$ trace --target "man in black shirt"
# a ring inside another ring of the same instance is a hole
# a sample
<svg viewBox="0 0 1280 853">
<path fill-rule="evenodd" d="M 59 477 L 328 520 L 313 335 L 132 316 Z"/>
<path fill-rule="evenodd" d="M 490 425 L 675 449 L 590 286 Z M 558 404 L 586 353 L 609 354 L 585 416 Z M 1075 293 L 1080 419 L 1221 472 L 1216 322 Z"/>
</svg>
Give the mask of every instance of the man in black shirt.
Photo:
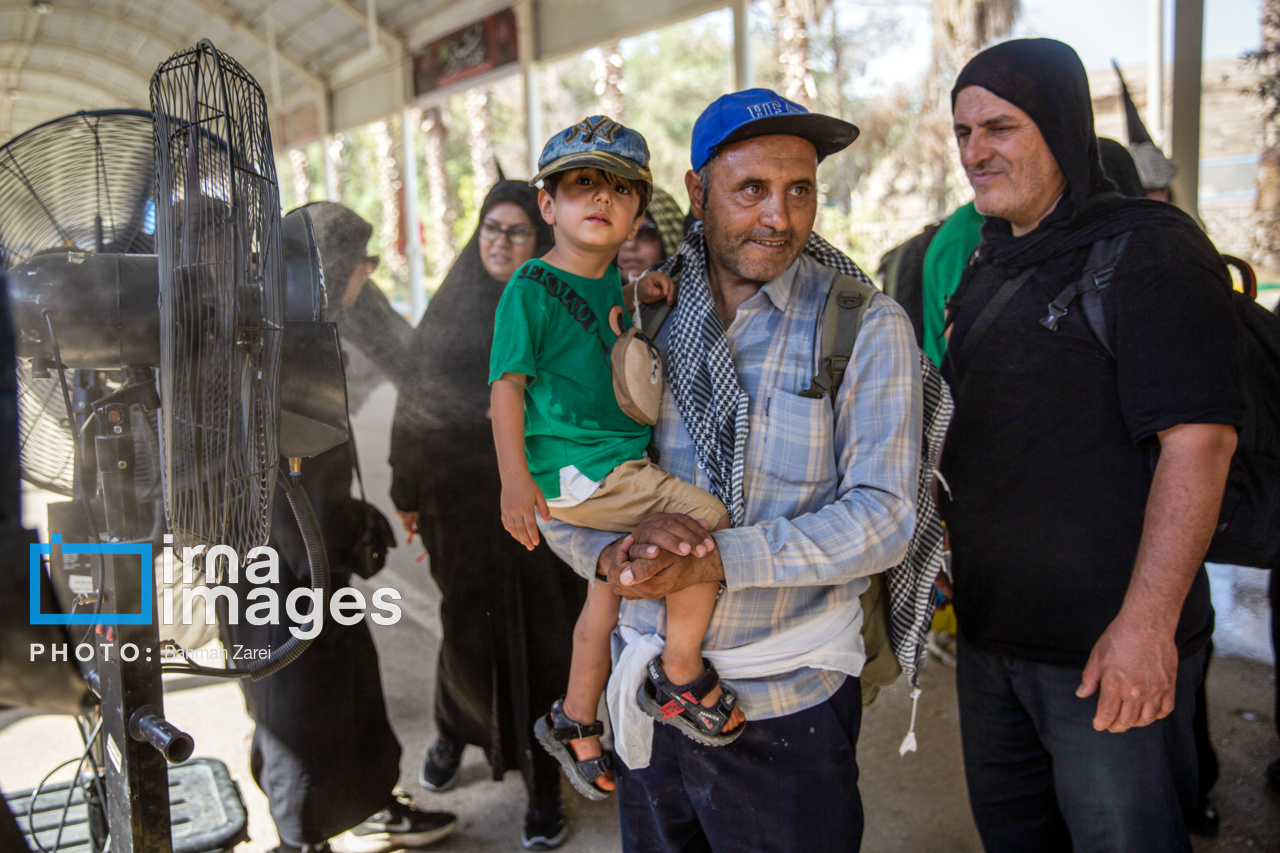
<svg viewBox="0 0 1280 853">
<path fill-rule="evenodd" d="M 967 779 L 974 816 L 988 853 L 1008 850 L 1191 851 L 1184 818 L 1197 795 L 1191 701 L 1214 620 L 1202 558 L 1214 529 L 1240 417 L 1228 275 L 1214 248 L 1189 218 L 1167 204 L 1120 198 L 1101 170 L 1086 74 L 1074 51 L 1059 42 L 1041 39 L 1006 42 L 981 53 L 962 71 L 951 94 L 959 152 L 985 220 L 982 242 L 950 305 L 946 374 L 957 405 L 940 467 L 951 490 L 940 501 L 953 547 L 954 590 L 960 637 L 957 681 Z M 1083 282 L 1098 243 L 1117 246 L 1124 243 L 1098 298 L 1062 297 L 1069 284 Z M 1055 298 L 1069 309 L 1055 324 L 1046 321 Z"/>
</svg>

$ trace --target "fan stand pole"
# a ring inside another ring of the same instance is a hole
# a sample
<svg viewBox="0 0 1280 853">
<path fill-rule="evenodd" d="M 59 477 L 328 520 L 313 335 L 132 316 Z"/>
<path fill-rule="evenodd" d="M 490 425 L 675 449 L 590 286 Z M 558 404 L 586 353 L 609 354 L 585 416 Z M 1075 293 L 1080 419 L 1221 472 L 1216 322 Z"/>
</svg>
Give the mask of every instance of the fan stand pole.
<svg viewBox="0 0 1280 853">
<path fill-rule="evenodd" d="M 108 827 L 112 840 L 112 850 L 136 853 L 172 853 L 168 771 L 165 757 L 148 742 L 136 740 L 130 733 L 130 721 L 141 712 L 164 707 L 158 639 L 155 624 L 100 626 L 98 671 L 103 723 L 101 739 L 104 751 Z M 138 612 L 141 603 L 138 566 L 128 556 L 108 555 L 104 560 L 104 607 L 116 612 Z M 137 647 L 140 653 L 134 662 L 122 661 L 118 654 L 130 643 Z M 106 637 L 114 640 L 109 661 L 102 658 Z M 155 611 L 153 603 L 151 616 L 154 623 Z"/>
<path fill-rule="evenodd" d="M 144 573 L 137 555 L 104 555 L 102 612 L 113 614 L 146 613 L 146 624 L 119 624 L 97 627 L 99 690 L 101 699 L 103 764 L 105 768 L 107 815 L 113 850 L 134 853 L 172 853 L 169 783 L 164 749 L 181 737 L 186 742 L 167 754 L 181 761 L 190 755 L 190 738 L 171 729 L 170 740 L 145 739 L 144 731 L 163 730 L 163 688 L 154 596 L 144 583 L 150 572 Z M 138 535 L 138 511 L 134 480 L 134 448 L 128 404 L 110 404 L 99 407 L 95 413 L 97 458 L 110 541 L 130 540 Z"/>
</svg>

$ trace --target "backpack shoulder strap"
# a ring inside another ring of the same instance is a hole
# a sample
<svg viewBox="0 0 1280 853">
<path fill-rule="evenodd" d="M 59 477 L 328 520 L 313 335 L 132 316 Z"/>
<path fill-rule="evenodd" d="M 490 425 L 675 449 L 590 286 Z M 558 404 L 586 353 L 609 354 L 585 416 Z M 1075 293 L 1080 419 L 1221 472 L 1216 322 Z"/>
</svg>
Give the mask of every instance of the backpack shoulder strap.
<svg viewBox="0 0 1280 853">
<path fill-rule="evenodd" d="M 1093 244 L 1080 280 L 1070 284 L 1050 303 L 1046 317 L 1040 323 L 1050 330 L 1055 331 L 1058 323 L 1068 312 L 1070 303 L 1078 294 L 1081 299 L 1081 307 L 1090 329 L 1109 355 L 1114 355 L 1107 329 L 1101 294 L 1110 284 L 1120 257 L 1132 232 L 1126 232 L 1100 240 Z"/>
<path fill-rule="evenodd" d="M 640 303 L 638 312 L 640 321 L 638 324 L 643 334 L 651 341 L 655 340 L 671 311 L 673 306 L 664 300 L 656 303 Z"/>
<path fill-rule="evenodd" d="M 839 275 L 830 288 L 822 314 L 820 369 L 808 388 L 799 395 L 815 399 L 825 396 L 835 397 L 850 359 L 867 309 L 878 290 L 873 285 L 851 276 Z"/>
</svg>

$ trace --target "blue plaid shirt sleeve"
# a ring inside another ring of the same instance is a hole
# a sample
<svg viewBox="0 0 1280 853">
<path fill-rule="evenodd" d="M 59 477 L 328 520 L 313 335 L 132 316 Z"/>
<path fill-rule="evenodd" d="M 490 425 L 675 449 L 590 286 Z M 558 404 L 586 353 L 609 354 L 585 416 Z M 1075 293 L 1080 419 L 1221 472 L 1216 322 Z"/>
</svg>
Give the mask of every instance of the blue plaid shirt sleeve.
<svg viewBox="0 0 1280 853">
<path fill-rule="evenodd" d="M 591 579 L 595 577 L 599 556 L 608 545 L 620 538 L 618 533 L 582 528 L 554 519 L 547 521 L 538 518 L 537 522 L 553 552 L 584 578 Z"/>
<path fill-rule="evenodd" d="M 902 561 L 915 525 L 915 487 L 918 475 L 922 406 L 918 354 L 909 320 L 890 300 L 879 296 L 867 315 L 835 402 L 832 443 L 839 475 L 835 499 L 812 511 L 766 516 L 753 525 L 715 533 L 729 589 L 829 585 L 880 572 Z M 819 480 L 822 461 L 812 449 L 823 444 L 820 431 L 832 427 L 813 417 L 802 428 L 775 430 L 768 447 L 769 466 L 803 472 L 797 479 Z M 794 484 L 760 477 L 754 495 L 766 501 L 797 493 Z M 760 495 L 758 490 L 779 489 L 779 495 Z M 825 398 L 808 402 L 831 407 Z"/>
</svg>

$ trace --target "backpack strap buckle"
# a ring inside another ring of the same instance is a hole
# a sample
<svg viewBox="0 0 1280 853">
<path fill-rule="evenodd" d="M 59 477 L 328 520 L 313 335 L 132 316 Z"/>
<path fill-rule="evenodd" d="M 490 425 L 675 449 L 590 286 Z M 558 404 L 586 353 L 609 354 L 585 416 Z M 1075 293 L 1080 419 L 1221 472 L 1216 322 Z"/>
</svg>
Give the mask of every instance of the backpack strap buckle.
<svg viewBox="0 0 1280 853">
<path fill-rule="evenodd" d="M 1059 321 L 1069 313 L 1068 305 L 1059 303 L 1064 296 L 1069 296 L 1067 302 L 1077 294 L 1074 286 L 1069 286 L 1063 293 L 1048 306 L 1048 314 L 1039 321 L 1043 326 L 1051 331 L 1056 331 Z"/>
</svg>

